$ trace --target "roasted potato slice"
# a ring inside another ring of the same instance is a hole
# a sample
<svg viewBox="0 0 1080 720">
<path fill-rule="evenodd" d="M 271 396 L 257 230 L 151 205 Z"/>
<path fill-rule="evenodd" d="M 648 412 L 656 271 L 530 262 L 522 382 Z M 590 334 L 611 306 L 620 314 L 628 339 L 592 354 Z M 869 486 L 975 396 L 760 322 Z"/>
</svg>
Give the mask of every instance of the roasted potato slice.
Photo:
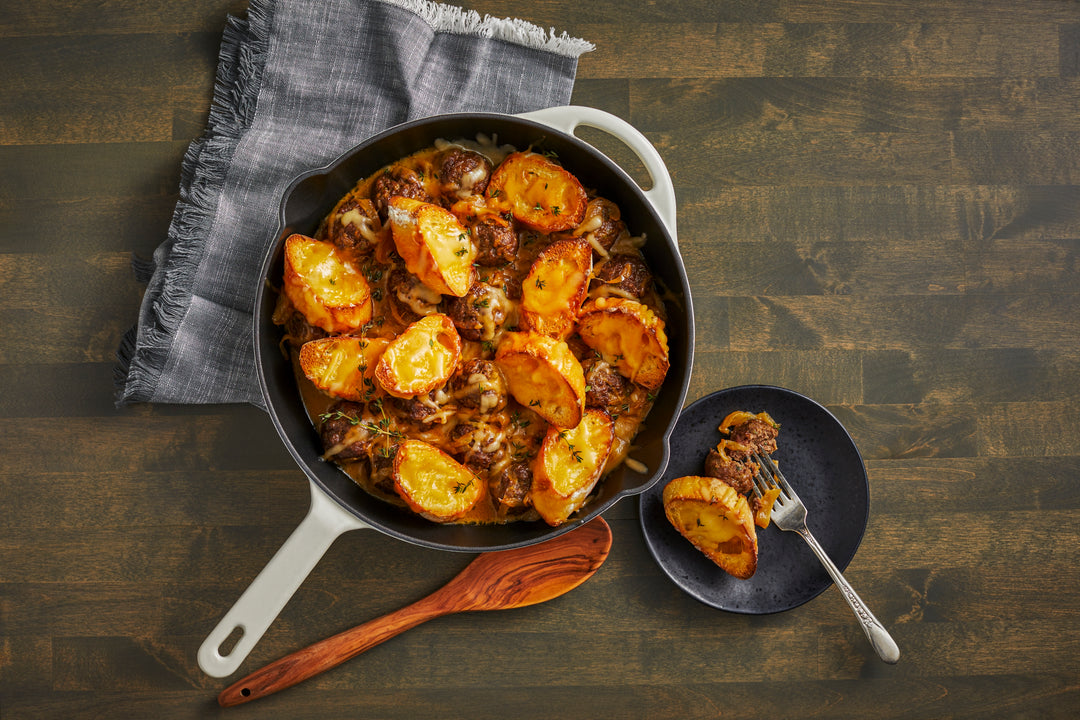
<svg viewBox="0 0 1080 720">
<path fill-rule="evenodd" d="M 579 312 L 587 294 L 592 271 L 592 248 L 586 241 L 578 239 L 562 239 L 554 242 L 543 250 L 533 263 L 527 276 L 522 284 L 522 296 L 520 310 L 525 329 L 561 339 L 568 337 L 573 331 Z"/>
<path fill-rule="evenodd" d="M 345 333 L 359 329 L 372 319 L 372 303 L 370 286 L 364 276 L 334 244 L 294 233 L 286 239 L 284 254 L 284 271 L 283 290 L 296 309 L 301 312 L 310 324 L 332 333 Z"/>
<path fill-rule="evenodd" d="M 528 226 L 545 233 L 552 233 L 576 227 L 583 220 L 588 199 L 584 188 L 575 176 L 543 155 L 532 152 L 519 152 L 508 155 L 491 176 L 485 195 L 499 204 L 508 207 L 516 219 Z"/>
<path fill-rule="evenodd" d="M 614 424 L 609 414 L 600 408 L 588 408 L 579 424 L 574 428 L 567 430 L 549 429 L 533 464 L 532 505 L 549 525 L 556 526 L 561 524 L 582 505 L 600 478 L 612 446 L 614 435 Z"/>
<path fill-rule="evenodd" d="M 411 324 L 399 335 L 390 342 L 380 357 L 375 370 L 376 381 L 391 395 L 402 398 L 411 398 L 442 386 L 453 374 L 457 367 L 461 352 L 461 340 L 453 323 L 449 317 L 439 312 L 424 317 Z"/>
<path fill-rule="evenodd" d="M 299 361 L 304 373 L 317 388 L 334 397 L 361 402 L 369 400 L 376 394 L 375 371 L 378 360 L 389 343 L 386 339 L 349 336 L 332 336 L 307 342 L 300 348 Z"/>
<path fill-rule="evenodd" d="M 393 465 L 393 479 L 395 491 L 413 511 L 430 520 L 437 522 L 451 522 L 459 519 L 477 504 L 484 492 L 484 482 L 470 470 L 436 447 L 420 440 L 408 439 L 398 445 Z"/>
<path fill-rule="evenodd" d="M 643 304 L 633 300 L 610 297 L 601 297 L 587 303 L 582 309 L 579 318 L 578 331 L 584 343 L 600 353 L 626 377 L 650 390 L 655 390 L 660 387 L 669 368 L 668 344 L 663 321 Z"/>
<path fill-rule="evenodd" d="M 744 579 L 751 577 L 756 570 L 758 547 L 753 517 L 746 499 L 725 483 L 715 478 L 696 476 L 687 476 L 674 479 L 665 486 L 662 496 L 666 516 L 676 530 L 685 537 L 700 551 L 725 571 L 737 578 Z"/>
<path fill-rule="evenodd" d="M 505 376 L 510 393 L 520 404 L 534 411 L 550 424 L 561 429 L 575 428 L 581 421 L 585 405 L 585 391 L 584 374 L 580 364 L 564 341 L 534 333 L 507 333 L 496 352 L 495 360 Z"/>
<path fill-rule="evenodd" d="M 434 291 L 459 297 L 466 294 L 474 279 L 473 261 L 477 252 L 467 230 L 449 210 L 424 201 L 398 196 L 389 200 L 388 217 L 395 246 L 407 269 Z"/>
</svg>

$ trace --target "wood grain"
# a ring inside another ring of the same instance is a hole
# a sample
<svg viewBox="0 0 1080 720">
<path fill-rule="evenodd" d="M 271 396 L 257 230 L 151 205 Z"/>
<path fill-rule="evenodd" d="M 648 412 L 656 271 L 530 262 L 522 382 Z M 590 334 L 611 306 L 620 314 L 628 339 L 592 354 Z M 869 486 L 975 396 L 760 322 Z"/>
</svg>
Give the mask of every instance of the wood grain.
<svg viewBox="0 0 1080 720">
<path fill-rule="evenodd" d="M 317 678 L 229 715 L 298 718 L 671 718 L 1067 718 L 1080 701 L 1080 483 L 1080 37 L 1080 5 L 1059 0 L 930 3 L 919 0 L 594 0 L 462 0 L 462 6 L 495 16 L 524 18 L 596 43 L 580 62 L 572 102 L 603 108 L 635 124 L 655 144 L 673 176 L 679 207 L 679 241 L 694 299 L 698 338 L 689 401 L 731 385 L 761 383 L 790 387 L 824 404 L 851 432 L 866 462 L 872 508 L 864 539 L 846 574 L 903 649 L 895 668 L 877 662 L 835 588 L 790 612 L 760 617 L 720 613 L 681 592 L 657 566 L 643 540 L 633 498 L 605 513 L 614 535 L 611 555 L 590 582 L 551 602 L 500 613 L 453 615 L 414 629 Z M 0 14 L 5 79 L 0 84 L 0 602 L 0 718 L 219 718 L 215 697 L 227 683 L 204 676 L 194 659 L 199 644 L 305 514 L 308 487 L 263 412 L 247 406 L 113 406 L 112 371 L 117 344 L 137 316 L 142 287 L 129 269 L 133 257 L 148 258 L 164 237 L 177 198 L 182 154 L 205 127 L 225 14 L 244 12 L 244 0 L 97 2 L 47 1 L 9 4 Z M 337 540 L 242 667 L 243 672 L 416 601 L 449 581 L 473 556 L 414 547 L 378 533 L 355 532 Z M 583 134 L 642 178 L 632 154 L 601 134 Z"/>
</svg>

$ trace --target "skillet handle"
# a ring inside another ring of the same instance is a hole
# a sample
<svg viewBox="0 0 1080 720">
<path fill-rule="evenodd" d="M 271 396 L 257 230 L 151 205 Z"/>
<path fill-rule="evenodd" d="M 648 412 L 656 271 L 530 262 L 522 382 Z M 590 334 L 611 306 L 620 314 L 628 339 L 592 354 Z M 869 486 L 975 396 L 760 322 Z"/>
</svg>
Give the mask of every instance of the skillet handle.
<svg viewBox="0 0 1080 720">
<path fill-rule="evenodd" d="M 519 114 L 518 117 L 536 121 L 571 135 L 576 128 L 582 125 L 597 128 L 612 135 L 627 145 L 639 158 L 650 175 L 653 185 L 651 189 L 642 191 L 657 211 L 677 245 L 676 218 L 676 199 L 670 174 L 657 150 L 643 134 L 627 122 L 616 116 L 596 108 L 572 105 L 551 107 L 545 109 Z"/>
<path fill-rule="evenodd" d="M 198 651 L 198 662 L 201 669 L 211 677 L 225 677 L 236 670 L 333 542 L 344 532 L 369 527 L 339 505 L 309 480 L 311 503 L 306 516 L 206 639 Z M 242 633 L 232 648 L 223 654 L 222 645 L 236 632 Z"/>
</svg>

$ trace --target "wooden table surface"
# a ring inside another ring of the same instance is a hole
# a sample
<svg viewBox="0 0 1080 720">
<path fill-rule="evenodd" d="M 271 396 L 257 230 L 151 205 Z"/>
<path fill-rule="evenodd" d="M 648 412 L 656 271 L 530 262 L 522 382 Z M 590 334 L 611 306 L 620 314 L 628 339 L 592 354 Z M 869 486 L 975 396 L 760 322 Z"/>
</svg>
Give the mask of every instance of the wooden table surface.
<svg viewBox="0 0 1080 720">
<path fill-rule="evenodd" d="M 872 505 L 864 540 L 846 574 L 903 649 L 896 667 L 878 662 L 835 588 L 790 612 L 755 618 L 716 611 L 681 592 L 654 563 L 643 542 L 635 502 L 623 501 L 606 514 L 616 536 L 611 556 L 593 579 L 560 600 L 519 610 L 441 618 L 419 627 L 304 685 L 246 707 L 221 711 L 214 699 L 227 682 L 205 676 L 196 664 L 196 648 L 306 513 L 308 488 L 262 411 L 246 406 L 113 406 L 114 351 L 136 314 L 142 289 L 129 270 L 132 253 L 147 257 L 163 238 L 176 200 L 181 156 L 205 124 L 225 14 L 244 11 L 240 0 L 110 2 L 44 1 L 6 4 L 0 15 L 0 505 L 0 717 L 20 718 L 502 718 L 1073 717 L 1080 699 L 1080 111 L 1080 5 L 1059 0 L 962 2 L 843 0 L 480 0 L 461 3 L 482 13 L 521 17 L 592 40 L 598 48 L 581 59 L 573 101 L 611 111 L 643 130 L 669 164 L 679 201 L 679 236 L 697 308 L 696 362 L 688 401 L 727 386 L 763 382 L 792 388 L 826 405 L 849 428 L 867 464 Z M 244 664 L 246 672 L 299 647 L 419 599 L 453 576 L 472 556 L 422 549 L 365 530 L 337 541 Z"/>
</svg>

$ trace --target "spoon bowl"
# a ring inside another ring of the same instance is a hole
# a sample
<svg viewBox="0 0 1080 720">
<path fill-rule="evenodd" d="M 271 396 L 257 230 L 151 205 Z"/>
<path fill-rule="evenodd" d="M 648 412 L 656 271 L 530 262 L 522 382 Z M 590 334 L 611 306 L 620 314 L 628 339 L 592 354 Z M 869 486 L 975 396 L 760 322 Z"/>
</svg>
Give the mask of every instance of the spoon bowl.
<svg viewBox="0 0 1080 720">
<path fill-rule="evenodd" d="M 283 657 L 245 677 L 222 691 L 218 698 L 219 705 L 227 707 L 249 702 L 287 688 L 336 666 L 392 637 L 435 617 L 461 612 L 508 609 L 541 603 L 559 596 L 580 585 L 597 571 L 609 554 L 612 541 L 611 529 L 601 516 L 579 528 L 536 545 L 481 554 L 439 590 L 406 607 L 343 632 Z"/>
</svg>

